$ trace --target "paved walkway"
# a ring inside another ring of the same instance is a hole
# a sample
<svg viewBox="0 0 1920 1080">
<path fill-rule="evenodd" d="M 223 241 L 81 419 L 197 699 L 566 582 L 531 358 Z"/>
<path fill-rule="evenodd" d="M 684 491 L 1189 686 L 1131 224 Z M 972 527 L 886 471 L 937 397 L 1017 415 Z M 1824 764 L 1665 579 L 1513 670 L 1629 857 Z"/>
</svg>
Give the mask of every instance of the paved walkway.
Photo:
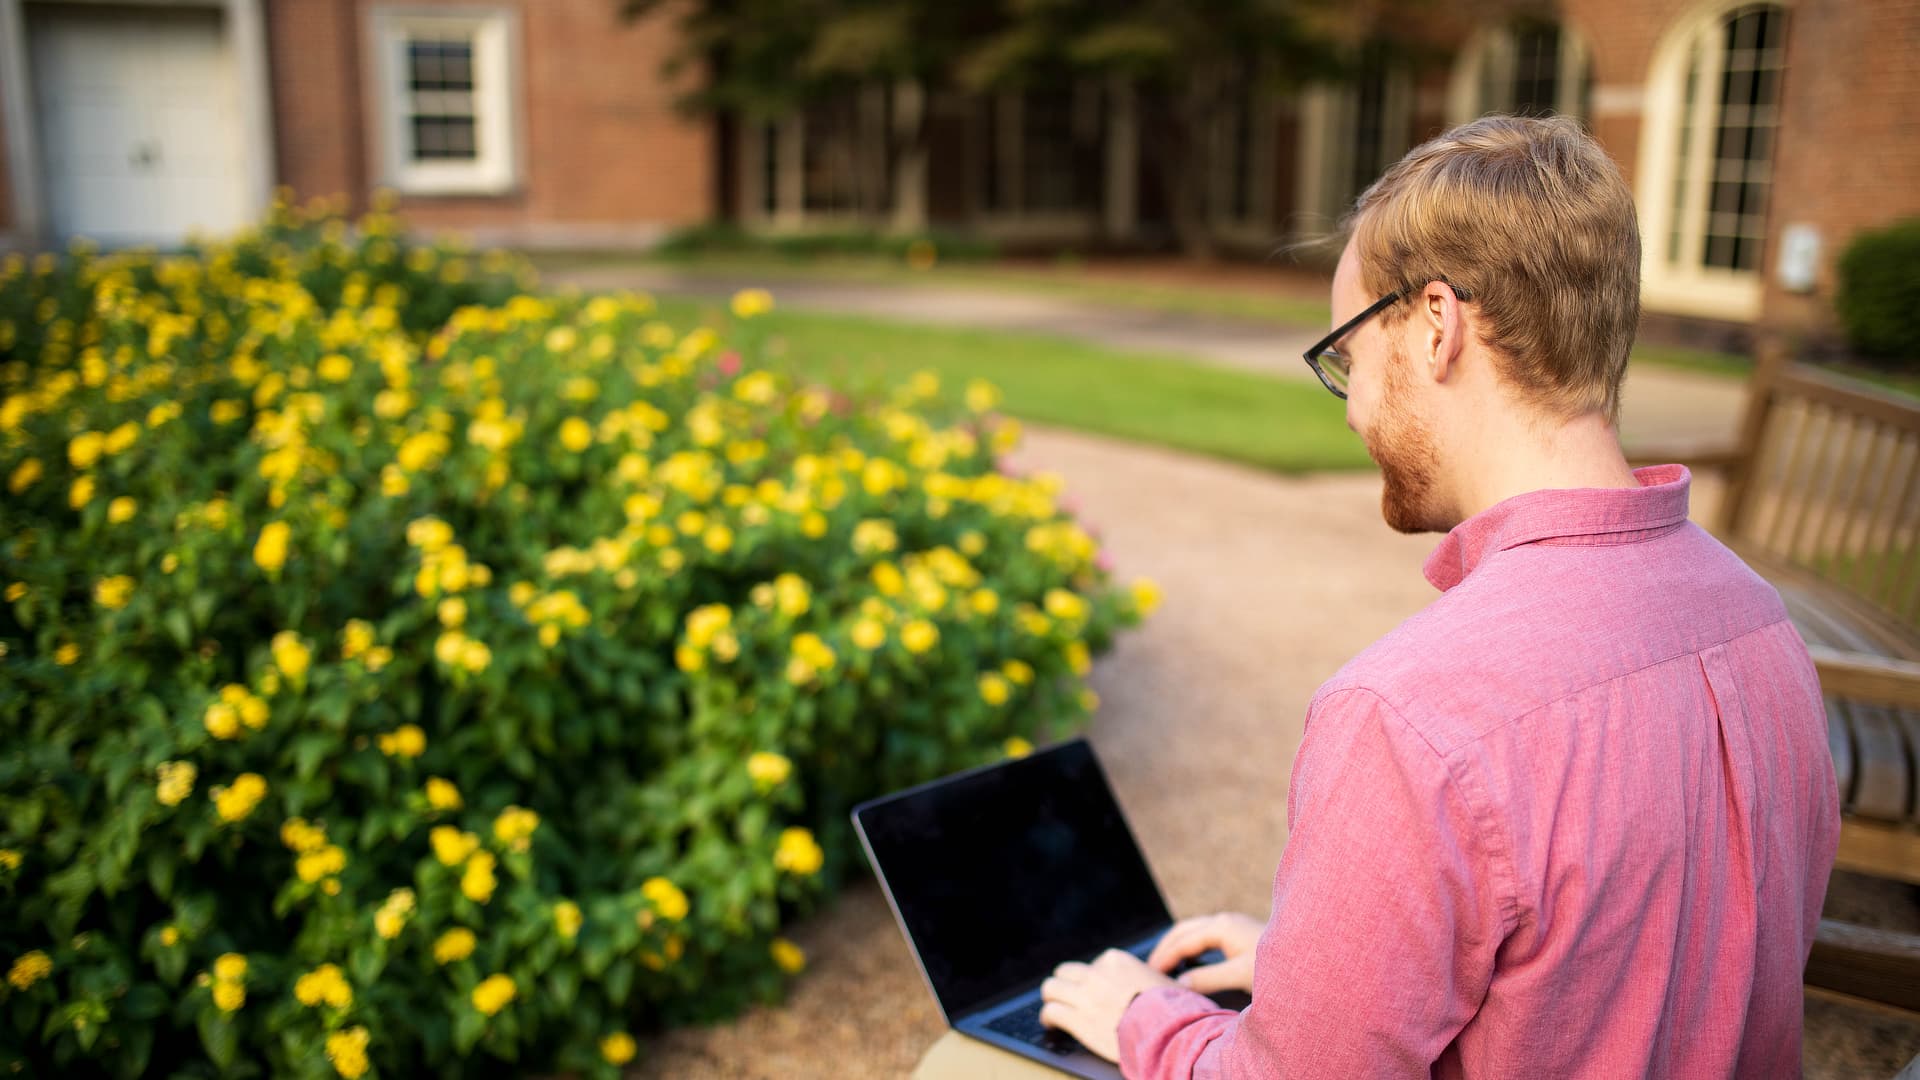
<svg viewBox="0 0 1920 1080">
<path fill-rule="evenodd" d="M 1077 339 L 1121 351 L 1188 356 L 1198 361 L 1294 379 L 1314 379 L 1300 354 L 1326 332 L 1320 327 L 1287 328 L 1251 320 L 1116 307 L 1006 289 L 913 283 L 894 286 L 826 280 L 787 279 L 771 285 L 777 302 L 784 307 L 928 324 L 1009 330 Z M 1743 383 L 1728 378 L 1655 367 L 1631 370 L 1625 392 L 1622 427 L 1626 444 L 1692 447 L 1733 441 L 1744 397 Z M 597 267 L 550 270 L 542 277 L 552 285 L 572 284 L 588 290 L 629 289 L 661 296 L 713 298 L 769 283 L 738 275 L 643 266 Z"/>
</svg>

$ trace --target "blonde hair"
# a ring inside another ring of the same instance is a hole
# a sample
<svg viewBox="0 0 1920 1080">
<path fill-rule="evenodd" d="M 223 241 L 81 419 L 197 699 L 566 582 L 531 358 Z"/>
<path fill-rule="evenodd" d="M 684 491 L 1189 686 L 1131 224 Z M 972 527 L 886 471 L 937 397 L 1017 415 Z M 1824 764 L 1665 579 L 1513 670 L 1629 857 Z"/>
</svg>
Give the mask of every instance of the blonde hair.
<svg viewBox="0 0 1920 1080">
<path fill-rule="evenodd" d="M 1570 119 L 1490 116 L 1450 130 L 1412 150 L 1360 196 L 1348 221 L 1366 287 L 1375 296 L 1443 280 L 1476 303 L 1481 343 L 1493 352 L 1502 374 L 1531 401 L 1566 417 L 1597 410 L 1617 420 L 1621 386 L 1640 311 L 1640 236 L 1631 193 L 1617 166 L 1596 141 Z M 1396 305 L 1382 315 L 1398 320 L 1413 308 Z"/>
</svg>

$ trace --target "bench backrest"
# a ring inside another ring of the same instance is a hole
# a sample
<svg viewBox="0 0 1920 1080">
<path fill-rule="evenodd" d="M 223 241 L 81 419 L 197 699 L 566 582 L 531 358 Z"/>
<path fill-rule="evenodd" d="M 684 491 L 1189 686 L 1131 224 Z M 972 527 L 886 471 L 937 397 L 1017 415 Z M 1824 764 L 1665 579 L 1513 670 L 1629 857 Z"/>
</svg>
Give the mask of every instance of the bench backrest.
<svg viewBox="0 0 1920 1080">
<path fill-rule="evenodd" d="M 1718 530 L 1743 548 L 1838 589 L 1909 644 L 1920 642 L 1920 402 L 1789 360 L 1789 345 L 1778 339 L 1763 341 L 1742 433 L 1739 461 L 1730 472 Z"/>
</svg>

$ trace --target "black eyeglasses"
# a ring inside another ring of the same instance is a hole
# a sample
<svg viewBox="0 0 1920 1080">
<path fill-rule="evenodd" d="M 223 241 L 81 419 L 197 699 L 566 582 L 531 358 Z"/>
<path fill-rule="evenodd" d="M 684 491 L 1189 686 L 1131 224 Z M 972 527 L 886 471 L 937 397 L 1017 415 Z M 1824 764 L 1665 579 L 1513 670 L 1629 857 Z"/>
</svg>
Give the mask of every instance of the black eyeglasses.
<svg viewBox="0 0 1920 1080">
<path fill-rule="evenodd" d="M 1328 390 L 1338 398 L 1346 400 L 1351 370 L 1351 358 L 1336 349 L 1335 345 L 1367 320 L 1407 296 L 1407 290 L 1401 289 L 1381 298 L 1316 343 L 1303 354 L 1306 361 Z M 1465 303 L 1471 296 L 1466 290 L 1448 283 L 1458 299 Z"/>
</svg>

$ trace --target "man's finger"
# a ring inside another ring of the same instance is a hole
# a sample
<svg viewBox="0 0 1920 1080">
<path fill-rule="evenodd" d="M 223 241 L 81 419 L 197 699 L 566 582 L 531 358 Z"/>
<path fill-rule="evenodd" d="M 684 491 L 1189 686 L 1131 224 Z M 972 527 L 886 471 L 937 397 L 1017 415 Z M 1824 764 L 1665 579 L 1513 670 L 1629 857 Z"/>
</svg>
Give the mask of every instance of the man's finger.
<svg viewBox="0 0 1920 1080">
<path fill-rule="evenodd" d="M 1043 1006 L 1038 1018 L 1044 1026 L 1068 1031 L 1074 1033 L 1071 1026 L 1077 1018 L 1077 1012 L 1069 1006 L 1058 1002 L 1051 1002 Z"/>
<path fill-rule="evenodd" d="M 1182 986 L 1203 994 L 1232 989 L 1250 991 L 1252 980 L 1251 954 L 1243 957 L 1195 968 L 1185 973 L 1177 980 Z"/>
<path fill-rule="evenodd" d="M 1056 976 L 1044 980 L 1040 988 L 1040 994 L 1044 1002 L 1054 1002 L 1062 1000 L 1071 991 L 1072 985 Z"/>
<path fill-rule="evenodd" d="M 1175 925 L 1156 945 L 1149 955 L 1148 964 L 1163 973 L 1170 970 L 1181 962 L 1210 948 L 1220 947 L 1220 925 L 1215 916 L 1185 920 Z"/>
<path fill-rule="evenodd" d="M 1082 982 L 1091 975 L 1091 967 L 1087 964 L 1080 962 L 1067 962 L 1057 966 L 1053 976 L 1069 983 L 1075 983 Z"/>
</svg>

